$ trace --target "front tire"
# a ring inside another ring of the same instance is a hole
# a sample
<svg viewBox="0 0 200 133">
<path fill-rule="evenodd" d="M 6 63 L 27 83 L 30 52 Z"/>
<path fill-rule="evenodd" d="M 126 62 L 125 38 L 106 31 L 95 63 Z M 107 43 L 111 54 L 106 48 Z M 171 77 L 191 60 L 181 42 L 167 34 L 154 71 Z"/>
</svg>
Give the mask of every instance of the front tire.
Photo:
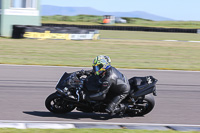
<svg viewBox="0 0 200 133">
<path fill-rule="evenodd" d="M 64 114 L 70 112 L 75 108 L 74 105 L 69 103 L 70 102 L 65 101 L 63 97 L 59 96 L 57 93 L 54 93 L 50 95 L 46 98 L 45 103 L 46 108 L 51 112 L 57 114 Z"/>
</svg>

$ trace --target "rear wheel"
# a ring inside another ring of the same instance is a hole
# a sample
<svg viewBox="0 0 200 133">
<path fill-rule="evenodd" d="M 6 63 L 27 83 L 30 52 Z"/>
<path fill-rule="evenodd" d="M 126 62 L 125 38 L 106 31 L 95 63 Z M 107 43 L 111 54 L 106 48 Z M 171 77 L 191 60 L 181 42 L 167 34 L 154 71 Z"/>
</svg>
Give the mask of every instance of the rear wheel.
<svg viewBox="0 0 200 133">
<path fill-rule="evenodd" d="M 138 99 L 138 100 L 133 107 L 133 109 L 130 113 L 129 111 L 129 115 L 134 116 L 142 116 L 147 114 L 152 111 L 153 107 L 154 109 L 155 102 L 154 98 L 152 94 L 150 94 L 146 95 L 144 98 Z"/>
<path fill-rule="evenodd" d="M 71 104 L 63 99 L 64 98 L 60 96 L 55 93 L 54 93 L 50 95 L 49 95 L 45 101 L 45 105 L 48 110 L 53 113 L 60 114 L 62 114 L 70 112 L 75 108 L 73 104 Z"/>
</svg>

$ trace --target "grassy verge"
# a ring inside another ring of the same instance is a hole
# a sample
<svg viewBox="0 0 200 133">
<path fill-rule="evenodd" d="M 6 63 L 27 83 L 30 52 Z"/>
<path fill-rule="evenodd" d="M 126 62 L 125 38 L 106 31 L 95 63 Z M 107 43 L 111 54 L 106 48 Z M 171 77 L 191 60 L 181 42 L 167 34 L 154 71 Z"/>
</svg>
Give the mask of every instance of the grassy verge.
<svg viewBox="0 0 200 133">
<path fill-rule="evenodd" d="M 196 29 L 200 29 L 200 21 L 154 21 L 146 19 L 138 18 L 133 18 L 125 17 L 122 19 L 126 19 L 128 23 L 124 24 L 113 24 L 113 26 L 136 26 L 153 27 L 157 27 L 174 28 L 187 28 Z M 45 23 L 50 23 L 65 24 L 69 24 L 86 25 L 102 25 L 103 18 L 102 16 L 86 15 L 68 16 L 54 15 L 56 16 L 43 16 L 42 18 L 42 22 Z"/>
<path fill-rule="evenodd" d="M 178 42 L 149 41 L 145 40 L 134 40 L 112 39 L 108 39 L 93 41 L 89 40 L 85 41 L 77 41 L 55 40 L 43 40 L 19 39 L 18 40 L 14 39 L 0 38 L 0 63 L 5 64 L 22 64 L 45 65 L 75 66 L 91 66 L 93 60 L 97 55 L 104 54 L 110 56 L 112 60 L 112 65 L 116 67 L 125 68 L 153 69 L 162 69 L 185 70 L 200 70 L 200 59 L 199 61 L 200 53 L 200 43 Z M 116 34 L 115 32 L 112 34 Z"/>
<path fill-rule="evenodd" d="M 137 130 L 121 129 L 66 129 L 61 130 L 45 129 L 6 129 L 2 128 L 0 131 L 0 133 L 67 133 L 65 132 L 70 133 L 75 133 L 73 132 L 78 133 L 103 133 L 101 132 L 106 133 L 182 133 L 179 131 L 170 131 L 172 130 L 166 131 L 153 131 L 141 130 Z M 186 131 L 188 132 L 183 132 L 186 133 L 200 133 L 196 131 Z"/>
</svg>

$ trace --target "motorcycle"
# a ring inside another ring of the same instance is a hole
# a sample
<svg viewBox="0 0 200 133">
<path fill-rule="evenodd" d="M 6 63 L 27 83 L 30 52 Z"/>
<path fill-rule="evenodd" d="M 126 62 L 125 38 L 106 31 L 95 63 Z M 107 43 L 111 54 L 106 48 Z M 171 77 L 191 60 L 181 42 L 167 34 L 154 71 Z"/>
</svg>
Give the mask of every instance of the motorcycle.
<svg viewBox="0 0 200 133">
<path fill-rule="evenodd" d="M 98 101 L 90 100 L 83 100 L 82 97 L 82 92 L 86 92 L 91 94 L 99 91 L 99 88 L 93 80 L 95 79 L 95 75 L 93 75 L 90 73 L 81 76 L 80 77 L 78 73 L 81 71 L 76 71 L 78 72 L 68 73 L 66 71 L 58 82 L 56 86 L 56 92 L 51 94 L 46 98 L 45 103 L 46 108 L 51 112 L 57 114 L 61 114 L 68 113 L 74 110 L 75 109 L 79 111 L 90 113 L 106 113 L 105 109 L 113 96 L 113 94 L 109 92 L 107 94 L 106 98 L 102 100 Z M 153 95 L 156 96 L 156 84 L 158 80 L 156 79 L 152 76 L 148 76 L 144 77 L 133 77 L 128 80 L 131 88 L 129 95 L 120 103 L 122 103 L 126 106 L 126 110 L 122 112 L 116 113 L 120 115 L 137 116 L 143 116 L 147 114 L 152 111 L 153 107 L 154 109 L 155 101 Z M 90 84 L 92 83 L 93 85 Z"/>
</svg>

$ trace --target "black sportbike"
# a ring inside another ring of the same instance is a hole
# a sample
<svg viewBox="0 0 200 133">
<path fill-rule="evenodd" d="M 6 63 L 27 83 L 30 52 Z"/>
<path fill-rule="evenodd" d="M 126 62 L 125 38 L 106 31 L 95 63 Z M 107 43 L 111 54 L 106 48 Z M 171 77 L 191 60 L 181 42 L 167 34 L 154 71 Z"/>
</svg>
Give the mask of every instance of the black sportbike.
<svg viewBox="0 0 200 133">
<path fill-rule="evenodd" d="M 46 98 L 45 105 L 48 110 L 53 113 L 58 114 L 62 114 L 70 112 L 75 109 L 79 111 L 91 113 L 106 113 L 105 109 L 110 101 L 114 94 L 112 94 L 108 92 L 106 97 L 103 101 L 85 100 L 82 99 L 82 92 L 91 93 L 97 93 L 99 90 L 98 86 L 95 87 L 95 81 L 93 81 L 95 75 L 91 75 L 90 73 L 86 74 L 83 76 L 78 76 L 77 72 L 69 73 L 65 72 L 61 78 L 58 82 L 56 88 L 57 92 L 53 93 Z M 126 105 L 126 110 L 118 113 L 119 115 L 138 116 L 142 116 L 150 112 L 154 108 L 155 102 L 153 95 L 156 96 L 156 87 L 157 79 L 151 76 L 147 76 L 145 77 L 132 77 L 129 81 L 131 88 L 130 94 L 120 103 L 122 103 Z M 91 85 L 88 84 L 93 84 Z"/>
</svg>

